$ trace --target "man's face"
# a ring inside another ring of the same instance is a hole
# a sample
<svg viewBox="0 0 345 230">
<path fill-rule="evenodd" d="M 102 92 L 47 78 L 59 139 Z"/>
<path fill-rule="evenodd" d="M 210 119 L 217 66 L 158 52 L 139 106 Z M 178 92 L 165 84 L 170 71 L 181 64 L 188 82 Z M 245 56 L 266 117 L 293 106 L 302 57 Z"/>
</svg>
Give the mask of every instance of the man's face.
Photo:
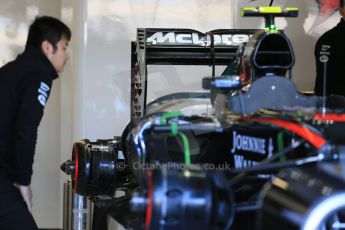
<svg viewBox="0 0 345 230">
<path fill-rule="evenodd" d="M 67 50 L 69 41 L 68 40 L 67 38 L 63 36 L 59 41 L 57 44 L 57 48 L 54 50 L 53 46 L 49 43 L 48 46 L 49 46 L 46 50 L 45 54 L 52 64 L 57 72 L 60 73 L 64 70 L 64 67 L 69 57 Z"/>
</svg>

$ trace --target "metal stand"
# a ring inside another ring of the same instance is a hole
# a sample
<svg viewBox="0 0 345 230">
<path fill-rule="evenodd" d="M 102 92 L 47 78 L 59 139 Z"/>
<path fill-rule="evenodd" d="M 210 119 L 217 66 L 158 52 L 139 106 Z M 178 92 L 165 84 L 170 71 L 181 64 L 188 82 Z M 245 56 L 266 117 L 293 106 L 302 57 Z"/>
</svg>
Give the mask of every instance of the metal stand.
<svg viewBox="0 0 345 230">
<path fill-rule="evenodd" d="M 64 183 L 63 206 L 63 230 L 91 230 L 91 210 L 92 212 L 91 206 L 91 202 L 85 197 L 80 195 L 73 192 L 72 185 L 72 180 L 68 180 Z"/>
</svg>

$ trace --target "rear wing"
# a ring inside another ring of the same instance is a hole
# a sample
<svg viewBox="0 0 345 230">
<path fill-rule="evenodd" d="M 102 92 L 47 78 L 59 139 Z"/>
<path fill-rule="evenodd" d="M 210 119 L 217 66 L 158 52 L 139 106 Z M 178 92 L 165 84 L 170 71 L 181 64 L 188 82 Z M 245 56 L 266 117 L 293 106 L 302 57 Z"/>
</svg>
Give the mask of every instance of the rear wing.
<svg viewBox="0 0 345 230">
<path fill-rule="evenodd" d="M 190 29 L 175 29 L 153 28 L 137 28 L 137 40 L 131 43 L 131 120 L 138 118 L 144 115 L 146 105 L 147 91 L 147 65 L 208 65 L 213 67 L 213 75 L 214 73 L 214 66 L 219 65 L 228 65 L 235 56 L 237 49 L 242 43 L 247 42 L 252 35 L 259 30 L 253 29 L 225 29 L 213 30 L 206 33 L 202 33 L 198 31 Z"/>
</svg>

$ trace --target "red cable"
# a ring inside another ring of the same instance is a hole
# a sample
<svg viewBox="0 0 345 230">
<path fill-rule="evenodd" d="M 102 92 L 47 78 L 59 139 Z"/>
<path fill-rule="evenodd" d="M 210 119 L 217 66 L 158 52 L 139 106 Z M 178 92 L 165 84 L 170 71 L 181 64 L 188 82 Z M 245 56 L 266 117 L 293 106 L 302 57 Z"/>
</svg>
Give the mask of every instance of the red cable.
<svg viewBox="0 0 345 230">
<path fill-rule="evenodd" d="M 322 147 L 327 142 L 323 137 L 303 126 L 299 124 L 292 122 L 275 119 L 263 118 L 253 118 L 249 117 L 247 118 L 243 117 L 245 118 L 239 118 L 239 120 L 255 121 L 260 122 L 264 122 L 273 124 L 284 128 L 295 133 L 300 136 L 306 140 L 318 149 Z"/>
<path fill-rule="evenodd" d="M 341 122 L 345 122 L 345 114 L 323 114 L 325 115 L 321 114 L 314 114 L 314 118 L 321 121 L 330 121 Z"/>
</svg>

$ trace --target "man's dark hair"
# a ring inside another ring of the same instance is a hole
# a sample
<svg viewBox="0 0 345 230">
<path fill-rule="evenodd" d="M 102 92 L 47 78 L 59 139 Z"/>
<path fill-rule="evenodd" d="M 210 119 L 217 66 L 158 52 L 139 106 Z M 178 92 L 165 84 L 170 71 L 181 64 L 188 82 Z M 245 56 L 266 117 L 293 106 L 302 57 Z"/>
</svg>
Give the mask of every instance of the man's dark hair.
<svg viewBox="0 0 345 230">
<path fill-rule="evenodd" d="M 64 36 L 68 40 L 70 40 L 71 36 L 71 32 L 67 25 L 55 18 L 47 16 L 43 16 L 39 17 L 36 17 L 34 21 L 30 26 L 27 39 L 26 45 L 30 45 L 39 48 L 41 47 L 42 42 L 46 40 L 53 45 L 54 49 L 55 50 L 56 50 L 58 41 Z"/>
<path fill-rule="evenodd" d="M 340 7 L 343 8 L 345 3 L 345 0 L 340 0 Z"/>
</svg>

